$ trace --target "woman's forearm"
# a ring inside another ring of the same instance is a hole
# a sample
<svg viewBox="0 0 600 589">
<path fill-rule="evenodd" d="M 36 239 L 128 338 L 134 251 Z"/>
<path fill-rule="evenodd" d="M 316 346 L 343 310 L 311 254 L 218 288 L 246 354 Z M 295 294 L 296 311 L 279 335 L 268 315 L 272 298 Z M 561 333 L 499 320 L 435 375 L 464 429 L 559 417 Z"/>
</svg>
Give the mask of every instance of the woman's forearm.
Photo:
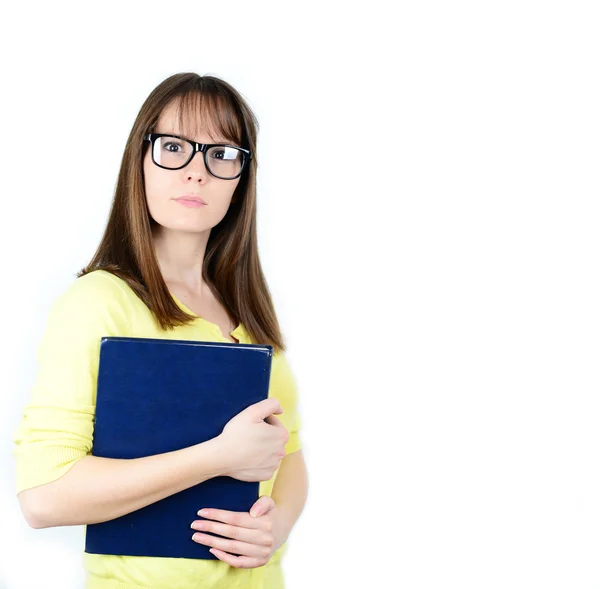
<svg viewBox="0 0 600 589">
<path fill-rule="evenodd" d="M 271 496 L 284 522 L 285 535 L 284 542 L 286 540 L 302 512 L 307 499 L 308 491 L 308 474 L 302 451 L 301 449 L 286 456 L 281 462 Z"/>
<path fill-rule="evenodd" d="M 137 510 L 157 501 L 224 473 L 223 454 L 218 437 L 197 445 L 168 453 L 133 459 L 112 459 L 88 455 L 80 459 L 58 480 L 19 493 L 21 504 L 31 526 L 37 528 L 90 524 L 108 521 Z"/>
</svg>

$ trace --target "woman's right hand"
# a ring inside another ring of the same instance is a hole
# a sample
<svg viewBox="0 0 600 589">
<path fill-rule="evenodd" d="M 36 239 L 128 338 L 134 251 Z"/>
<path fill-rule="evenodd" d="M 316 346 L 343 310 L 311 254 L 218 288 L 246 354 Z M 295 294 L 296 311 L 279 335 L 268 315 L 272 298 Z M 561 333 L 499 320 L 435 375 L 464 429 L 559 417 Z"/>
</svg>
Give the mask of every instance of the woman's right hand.
<svg viewBox="0 0 600 589">
<path fill-rule="evenodd" d="M 285 456 L 285 446 L 290 436 L 286 428 L 274 414 L 280 414 L 284 412 L 277 398 L 268 398 L 248 407 L 233 417 L 225 426 L 222 432 L 218 437 L 222 444 L 222 448 L 227 457 L 227 463 L 225 475 L 239 480 L 253 482 L 270 480 L 279 466 L 281 461 Z"/>
</svg>

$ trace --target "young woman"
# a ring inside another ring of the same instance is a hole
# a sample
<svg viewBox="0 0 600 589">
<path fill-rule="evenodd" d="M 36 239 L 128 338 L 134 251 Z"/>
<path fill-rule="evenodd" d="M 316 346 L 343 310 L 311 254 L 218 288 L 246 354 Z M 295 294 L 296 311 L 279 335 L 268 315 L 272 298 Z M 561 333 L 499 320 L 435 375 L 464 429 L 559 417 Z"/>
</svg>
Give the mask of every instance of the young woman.
<svg viewBox="0 0 600 589">
<path fill-rule="evenodd" d="M 307 474 L 301 448 L 297 387 L 285 354 L 285 346 L 258 255 L 256 221 L 257 120 L 239 93 L 220 78 L 183 73 L 170 76 L 151 92 L 137 116 L 126 145 L 107 227 L 93 259 L 53 304 L 37 354 L 38 370 L 35 383 L 14 438 L 18 496 L 26 521 L 34 528 L 98 523 L 119 517 L 216 476 L 225 475 L 245 481 L 260 481 L 259 498 L 249 512 L 229 512 L 201 505 L 203 520 L 190 521 L 190 538 L 212 547 L 216 560 L 84 554 L 86 589 L 230 589 L 234 587 L 277 589 L 284 587 L 281 561 L 289 534 L 302 511 L 307 497 Z M 128 460 L 102 458 L 91 455 L 100 339 L 105 335 L 272 344 L 274 349 L 268 398 L 235 415 L 219 436 L 198 445 L 168 453 Z"/>
</svg>

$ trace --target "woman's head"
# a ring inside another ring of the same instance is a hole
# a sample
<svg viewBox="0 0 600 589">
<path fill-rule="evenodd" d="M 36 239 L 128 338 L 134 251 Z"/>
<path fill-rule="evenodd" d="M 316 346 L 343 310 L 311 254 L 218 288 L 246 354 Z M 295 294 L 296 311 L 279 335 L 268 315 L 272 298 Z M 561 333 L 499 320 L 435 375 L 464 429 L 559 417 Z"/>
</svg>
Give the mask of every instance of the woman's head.
<svg viewBox="0 0 600 589">
<path fill-rule="evenodd" d="M 204 281 L 211 286 L 234 322 L 242 322 L 256 342 L 269 343 L 277 348 L 285 349 L 268 288 L 259 262 L 256 229 L 256 174 L 258 163 L 256 148 L 258 121 L 242 96 L 228 83 L 214 76 L 203 76 L 193 73 L 178 73 L 167 78 L 150 93 L 140 109 L 126 143 L 109 218 L 103 238 L 91 262 L 76 275 L 80 276 L 97 269 L 104 269 L 124 278 L 151 310 L 162 327 L 166 329 L 193 320 L 173 300 L 161 274 L 154 249 L 153 239 L 157 233 L 171 230 L 209 233 L 202 271 Z M 208 204 L 200 208 L 188 208 L 173 199 L 189 194 L 199 196 Z M 204 157 L 201 151 L 193 152 L 194 144 L 225 144 L 245 151 L 214 149 Z M 227 179 L 236 165 L 232 160 L 236 153 L 243 162 L 241 172 L 235 179 Z M 160 134 L 176 135 L 183 139 L 179 144 L 155 136 Z M 180 167 L 174 163 L 189 161 L 186 166 Z M 223 163 L 224 155 L 230 162 Z"/>
<path fill-rule="evenodd" d="M 144 137 L 143 156 L 144 189 L 153 232 L 160 232 L 163 228 L 187 232 L 208 232 L 222 221 L 228 211 L 236 190 L 252 159 L 252 152 L 248 149 L 244 122 L 238 113 L 240 109 L 231 98 L 223 98 L 219 92 L 203 94 L 196 89 L 172 98 L 162 109 L 149 134 Z M 201 207 L 186 207 L 176 200 L 186 196 L 197 196 L 206 204 Z M 250 135 L 256 135 L 253 129 Z"/>
</svg>

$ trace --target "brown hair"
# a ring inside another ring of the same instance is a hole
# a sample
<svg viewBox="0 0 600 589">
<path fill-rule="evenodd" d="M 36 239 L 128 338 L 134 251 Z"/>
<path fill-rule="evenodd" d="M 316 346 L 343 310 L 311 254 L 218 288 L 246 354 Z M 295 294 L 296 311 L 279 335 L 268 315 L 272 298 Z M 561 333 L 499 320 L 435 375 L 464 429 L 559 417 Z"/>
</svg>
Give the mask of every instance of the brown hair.
<svg viewBox="0 0 600 589">
<path fill-rule="evenodd" d="M 163 330 L 192 322 L 194 317 L 180 308 L 172 297 L 160 271 L 153 244 L 152 226 L 157 224 L 148 211 L 144 186 L 143 161 L 149 142 L 142 140 L 146 134 L 153 131 L 164 108 L 176 99 L 180 128 L 186 136 L 193 137 L 201 122 L 208 126 L 206 132 L 217 134 L 252 152 L 252 157 L 245 167 L 225 217 L 211 230 L 202 267 L 202 277 L 235 324 L 242 322 L 254 343 L 271 344 L 278 352 L 286 349 L 269 290 L 259 261 L 256 225 L 256 175 L 258 160 L 256 152 L 258 121 L 241 95 L 230 85 L 217 77 L 192 73 L 178 73 L 167 78 L 152 91 L 143 104 L 135 120 L 124 150 L 108 222 L 99 246 L 90 263 L 77 273 L 78 278 L 97 269 L 105 270 L 123 279 L 152 312 Z M 187 129 L 190 121 L 195 121 L 195 128 Z"/>
</svg>

